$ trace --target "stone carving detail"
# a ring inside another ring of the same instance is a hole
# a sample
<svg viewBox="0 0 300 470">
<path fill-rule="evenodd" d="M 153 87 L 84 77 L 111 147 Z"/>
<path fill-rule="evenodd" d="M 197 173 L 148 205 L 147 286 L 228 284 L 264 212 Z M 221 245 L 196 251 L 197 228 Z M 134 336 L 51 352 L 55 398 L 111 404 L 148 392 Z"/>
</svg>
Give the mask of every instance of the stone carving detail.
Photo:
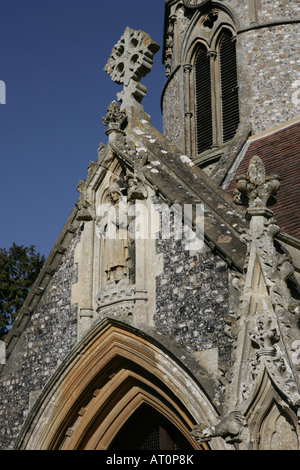
<svg viewBox="0 0 300 470">
<path fill-rule="evenodd" d="M 212 29 L 214 26 L 219 17 L 219 15 L 218 11 L 213 9 L 209 13 L 205 15 L 203 22 L 203 25 L 205 28 Z"/>
<path fill-rule="evenodd" d="M 105 277 L 101 285 L 101 289 L 96 298 L 97 307 L 97 311 L 100 316 L 116 317 L 131 322 L 133 319 L 133 314 L 137 300 L 141 300 L 140 295 L 136 293 L 135 280 L 135 241 L 134 234 L 130 231 L 135 229 L 134 224 L 134 203 L 136 199 L 145 199 L 147 196 L 147 189 L 134 173 L 124 169 L 119 179 L 111 182 L 108 188 L 109 201 L 104 209 L 104 213 L 97 217 L 96 221 L 97 229 L 97 235 L 101 240 L 101 262 Z M 117 146 L 121 144 L 126 147 L 126 140 L 121 139 L 120 141 L 113 143 Z M 136 160 L 138 154 L 131 146 L 126 151 L 132 151 Z"/>
<path fill-rule="evenodd" d="M 250 162 L 247 175 L 240 175 L 237 179 L 237 188 L 234 194 L 234 199 L 235 203 L 248 206 L 248 212 L 254 209 L 263 209 L 274 202 L 274 197 L 280 185 L 280 177 L 277 175 L 266 176 L 264 165 L 261 159 L 257 156 L 254 156 Z"/>
<path fill-rule="evenodd" d="M 87 193 L 86 187 L 83 181 L 79 181 L 77 188 L 77 189 L 80 193 L 80 197 L 77 203 L 76 204 L 78 209 L 77 220 L 82 221 L 92 221 L 94 218 L 94 209 L 92 204 L 90 201 L 89 195 Z"/>
<path fill-rule="evenodd" d="M 147 196 L 147 188 L 140 179 L 139 172 L 134 164 L 135 172 L 124 171 L 123 176 L 111 183 L 108 189 L 109 200 L 103 207 L 103 213 L 96 218 L 97 235 L 102 241 L 102 261 L 106 277 L 105 286 L 111 286 L 128 284 L 129 282 L 132 255 L 131 251 L 134 244 L 134 234 L 129 233 L 132 228 L 131 221 L 134 211 L 131 207 L 134 202 L 138 199 L 145 199 Z M 144 160 L 135 150 L 135 161 L 139 156 L 141 165 Z"/>
<path fill-rule="evenodd" d="M 276 356 L 276 349 L 274 345 L 279 342 L 280 338 L 277 328 L 272 325 L 272 318 L 266 315 L 262 315 L 257 318 L 254 330 L 250 332 L 250 336 L 253 347 L 258 350 L 257 355 L 260 356 Z"/>
<path fill-rule="evenodd" d="M 82 221 L 89 221 L 93 220 L 94 216 L 93 212 L 92 207 L 88 199 L 89 198 L 82 198 L 78 201 L 77 205 L 78 209 L 79 209 L 77 217 L 77 220 Z"/>
<path fill-rule="evenodd" d="M 287 415 L 286 415 L 274 404 L 262 424 L 262 433 L 264 436 L 261 447 L 261 450 L 299 450 L 299 444 L 296 430 L 294 424 L 290 422 Z"/>
<path fill-rule="evenodd" d="M 146 199 L 148 195 L 146 180 L 143 171 L 148 159 L 147 153 L 143 150 L 137 151 L 136 147 L 135 150 L 131 152 L 131 160 L 133 164 L 133 175 L 130 176 L 128 180 L 128 200 L 139 200 Z"/>
<path fill-rule="evenodd" d="M 122 103 L 124 107 L 130 105 L 135 106 L 142 101 L 147 92 L 147 88 L 139 83 L 141 79 L 147 75 L 151 71 L 153 63 L 153 56 L 159 49 L 159 45 L 154 42 L 147 34 L 141 31 L 136 31 L 127 27 L 118 43 L 114 46 L 107 64 L 104 69 L 110 76 L 113 81 L 124 86 L 124 90 L 118 94 L 118 98 Z"/>
<path fill-rule="evenodd" d="M 98 160 L 102 160 L 102 158 L 106 148 L 106 145 L 100 141 L 99 146 L 97 150 Z"/>
<path fill-rule="evenodd" d="M 262 435 L 253 435 L 253 429 L 250 425 L 259 419 L 257 415 L 260 401 L 265 402 L 267 395 L 273 400 L 283 401 L 294 410 L 294 421 L 300 418 L 300 396 L 299 375 L 294 360 L 297 355 L 295 345 L 300 343 L 300 332 L 296 323 L 299 313 L 299 302 L 293 298 L 286 282 L 293 276 L 294 268 L 288 253 L 274 240 L 280 231 L 272 211 L 268 208 L 273 202 L 279 186 L 279 178 L 275 175 L 267 177 L 262 160 L 256 156 L 250 162 L 248 174 L 238 178 L 235 199 L 238 204 L 244 204 L 248 207 L 247 216 L 250 221 L 249 228 L 241 236 L 241 241 L 246 244 L 247 248 L 243 275 L 232 276 L 233 294 L 234 302 L 231 306 L 230 314 L 225 320 L 227 334 L 232 338 L 233 344 L 232 365 L 223 378 L 227 397 L 230 397 L 230 405 L 219 425 L 212 429 L 206 429 L 201 426 L 195 430 L 197 440 L 208 440 L 219 435 L 232 444 L 240 441 L 239 447 L 247 448 L 246 439 L 262 443 L 266 437 Z M 251 440 L 247 438 L 246 427 L 238 426 L 247 420 Z M 255 410 L 252 414 L 252 404 L 255 400 Z"/>
<path fill-rule="evenodd" d="M 111 317 L 117 317 L 128 321 L 132 320 L 133 313 L 134 309 L 135 295 L 135 288 L 131 285 L 127 285 L 129 286 L 124 286 L 116 288 L 105 289 L 100 292 L 97 297 L 97 312 L 104 317 L 106 316 Z"/>
<path fill-rule="evenodd" d="M 269 220 L 263 219 L 260 225 L 252 219 L 252 237 L 250 233 L 242 238 L 248 245 L 248 254 L 246 262 L 247 267 L 256 257 L 259 261 L 259 269 L 261 270 L 265 285 L 265 292 L 261 291 L 257 300 L 256 311 L 254 315 L 247 320 L 249 327 L 248 333 L 251 343 L 253 353 L 249 359 L 249 373 L 244 372 L 243 386 L 241 393 L 244 399 L 249 399 L 260 372 L 265 368 L 268 372 L 269 376 L 290 402 L 297 403 L 299 396 L 297 381 L 288 355 L 284 352 L 289 351 L 292 355 L 291 338 L 292 333 L 289 308 L 291 297 L 286 284 L 286 280 L 293 275 L 294 269 L 288 256 L 284 255 L 278 255 L 274 247 L 273 238 L 279 231 L 275 220 L 272 216 Z M 256 292 L 249 290 L 249 283 L 241 295 L 241 312 L 248 312 L 251 295 L 255 298 Z M 256 290 L 261 289 L 258 284 Z"/>
<path fill-rule="evenodd" d="M 138 173 L 135 173 L 135 176 L 129 177 L 128 182 L 128 200 L 132 201 L 137 200 L 142 200 L 147 198 L 148 192 L 147 187 L 141 182 L 141 178 L 142 179 Z"/>
<path fill-rule="evenodd" d="M 209 428 L 203 424 L 195 426 L 192 432 L 192 434 L 199 443 L 208 442 L 215 437 L 222 437 L 227 443 L 232 444 L 240 444 L 245 443 L 247 447 L 247 442 L 249 442 L 249 433 L 247 427 L 247 423 L 245 417 L 238 411 L 234 411 L 229 413 L 229 415 L 224 417 L 217 425 Z"/>
<path fill-rule="evenodd" d="M 108 134 L 112 132 L 117 132 L 122 133 L 122 130 L 127 118 L 125 111 L 121 111 L 119 106 L 116 101 L 112 101 L 114 102 L 111 102 L 107 109 L 106 115 L 102 118 L 102 121 L 104 125 L 108 127 L 106 134 Z"/>
<path fill-rule="evenodd" d="M 172 15 L 170 18 L 170 22 L 168 26 L 167 33 L 166 45 L 165 56 L 164 64 L 166 68 L 166 74 L 167 78 L 170 75 L 172 67 L 173 44 L 174 35 L 174 31 L 176 20 L 176 15 Z"/>
<path fill-rule="evenodd" d="M 137 149 L 135 145 L 131 142 L 127 142 L 126 138 L 115 141 L 114 144 L 115 148 L 127 155 L 128 159 L 132 164 L 133 168 L 133 173 L 128 171 L 126 178 L 128 186 L 128 191 L 127 193 L 128 201 L 141 200 L 147 198 L 148 194 L 146 179 L 143 173 L 143 169 L 147 163 L 148 157 L 146 151 L 142 149 Z"/>
<path fill-rule="evenodd" d="M 129 239 L 127 221 L 127 203 L 123 187 L 115 180 L 109 187 L 110 208 L 97 222 L 99 231 L 98 232 L 99 236 L 103 239 L 103 252 L 102 261 L 104 265 L 104 269 L 106 274 L 106 285 L 127 284 L 129 280 L 129 265 L 130 261 L 129 248 Z"/>
<path fill-rule="evenodd" d="M 246 269 L 255 256 L 259 261 L 260 268 L 262 272 L 268 297 L 268 307 L 266 300 L 261 306 L 252 322 L 252 331 L 249 332 L 252 346 L 256 353 L 256 357 L 251 360 L 253 377 L 256 378 L 260 367 L 266 367 L 271 377 L 288 399 L 295 403 L 299 400 L 298 384 L 293 371 L 293 366 L 290 358 L 292 341 L 298 338 L 292 336 L 297 333 L 298 329 L 291 330 L 291 317 L 289 308 L 294 302 L 285 282 L 294 275 L 294 268 L 290 256 L 285 253 L 281 254 L 275 249 L 274 238 L 280 231 L 272 212 L 265 207 L 271 204 L 279 187 L 279 178 L 275 175 L 267 178 L 263 163 L 257 156 L 250 161 L 248 175 L 239 180 L 237 185 L 240 191 L 242 185 L 242 191 L 246 188 L 247 197 L 249 201 L 250 229 L 243 239 L 248 247 L 248 254 L 246 262 Z M 285 355 L 285 351 L 289 351 L 289 355 Z M 267 307 L 269 312 L 263 312 Z"/>
<path fill-rule="evenodd" d="M 274 319 L 267 315 L 260 315 L 255 321 L 253 330 L 249 333 L 252 346 L 254 349 L 257 356 L 250 361 L 250 371 L 253 382 L 255 381 L 261 368 L 264 367 L 269 371 L 270 375 L 279 386 L 285 389 L 287 396 L 290 392 L 288 385 L 291 381 L 286 373 L 287 369 L 287 365 L 281 353 L 280 348 L 275 346 L 279 342 L 281 338 L 276 325 L 274 325 Z M 253 386 L 251 382 L 248 387 L 245 386 L 243 390 L 243 397 L 247 399 Z"/>
</svg>

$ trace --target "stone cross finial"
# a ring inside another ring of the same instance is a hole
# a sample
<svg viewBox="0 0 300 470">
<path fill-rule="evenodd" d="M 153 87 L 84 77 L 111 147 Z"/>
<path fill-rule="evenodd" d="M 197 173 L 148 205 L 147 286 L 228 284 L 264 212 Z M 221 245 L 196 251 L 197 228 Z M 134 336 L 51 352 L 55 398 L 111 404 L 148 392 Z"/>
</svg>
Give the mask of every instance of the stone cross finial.
<svg viewBox="0 0 300 470">
<path fill-rule="evenodd" d="M 118 98 L 122 103 L 123 108 L 129 105 L 136 106 L 138 102 L 140 104 L 143 98 L 146 94 L 147 88 L 139 83 L 141 79 L 147 75 L 151 71 L 153 63 L 153 56 L 159 50 L 160 46 L 153 41 L 148 34 L 141 31 L 136 31 L 128 27 L 119 41 L 114 47 L 107 64 L 104 69 L 110 76 L 113 81 L 124 86 L 123 91 L 118 94 Z"/>
<path fill-rule="evenodd" d="M 266 212 L 268 206 L 274 203 L 274 198 L 280 186 L 280 176 L 275 174 L 268 176 L 266 176 L 265 168 L 263 162 L 258 156 L 254 156 L 250 162 L 247 175 L 240 175 L 237 179 L 237 188 L 234 193 L 234 201 L 238 204 L 248 206 L 248 213 L 260 211 L 262 212 Z"/>
</svg>

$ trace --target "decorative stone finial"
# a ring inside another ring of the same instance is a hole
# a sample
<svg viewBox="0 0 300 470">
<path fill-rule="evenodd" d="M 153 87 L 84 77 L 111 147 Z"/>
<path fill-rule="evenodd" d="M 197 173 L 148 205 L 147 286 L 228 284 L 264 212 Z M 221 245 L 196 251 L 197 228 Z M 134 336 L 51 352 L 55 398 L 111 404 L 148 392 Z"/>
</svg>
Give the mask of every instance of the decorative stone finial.
<svg viewBox="0 0 300 470">
<path fill-rule="evenodd" d="M 141 31 L 136 31 L 128 27 L 119 41 L 114 47 L 107 64 L 104 69 L 110 76 L 114 82 L 124 85 L 124 90 L 118 94 L 118 99 L 122 102 L 123 108 L 129 105 L 135 106 L 140 103 L 146 94 L 147 88 L 139 83 L 141 79 L 147 75 L 151 71 L 153 63 L 153 56 L 159 50 L 160 46 L 151 39 L 149 35 Z"/>
<path fill-rule="evenodd" d="M 280 176 L 275 174 L 268 176 L 266 176 L 265 168 L 263 162 L 258 156 L 254 156 L 250 162 L 247 175 L 240 175 L 237 179 L 237 188 L 233 195 L 235 203 L 248 206 L 248 214 L 252 215 L 260 213 L 265 215 L 272 216 L 272 212 L 267 210 L 267 206 L 272 205 L 275 201 L 275 196 L 280 186 Z"/>
<path fill-rule="evenodd" d="M 127 118 L 125 111 L 121 111 L 119 106 L 116 101 L 112 101 L 109 105 L 107 109 L 106 114 L 102 119 L 103 124 L 108 127 L 106 134 L 108 135 L 113 132 L 122 133 L 122 128 Z"/>
</svg>

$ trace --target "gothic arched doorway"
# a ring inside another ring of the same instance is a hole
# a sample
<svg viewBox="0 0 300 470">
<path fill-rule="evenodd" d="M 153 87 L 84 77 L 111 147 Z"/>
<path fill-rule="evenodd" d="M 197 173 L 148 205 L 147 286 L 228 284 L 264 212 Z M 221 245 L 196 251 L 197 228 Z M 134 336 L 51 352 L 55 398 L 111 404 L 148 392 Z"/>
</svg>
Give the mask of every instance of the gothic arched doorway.
<svg viewBox="0 0 300 470">
<path fill-rule="evenodd" d="M 111 450 L 186 450 L 193 449 L 193 447 L 183 434 L 168 420 L 161 414 L 148 405 L 145 404 L 140 406 L 138 410 L 133 415 L 119 432 L 108 449 Z"/>
<path fill-rule="evenodd" d="M 138 450 L 151 445 L 161 450 L 169 450 L 178 448 L 199 450 L 209 448 L 206 444 L 201 447 L 191 436 L 191 430 L 196 423 L 203 422 L 213 426 L 218 422 L 218 414 L 209 397 L 209 388 L 214 386 L 202 372 L 203 384 L 199 383 L 189 371 L 172 353 L 151 337 L 127 324 L 106 318 L 98 323 L 74 349 L 53 377 L 48 386 L 34 406 L 25 424 L 17 448 L 30 450 L 115 450 L 123 448 Z M 215 439 L 213 448 L 224 449 L 223 441 Z"/>
</svg>

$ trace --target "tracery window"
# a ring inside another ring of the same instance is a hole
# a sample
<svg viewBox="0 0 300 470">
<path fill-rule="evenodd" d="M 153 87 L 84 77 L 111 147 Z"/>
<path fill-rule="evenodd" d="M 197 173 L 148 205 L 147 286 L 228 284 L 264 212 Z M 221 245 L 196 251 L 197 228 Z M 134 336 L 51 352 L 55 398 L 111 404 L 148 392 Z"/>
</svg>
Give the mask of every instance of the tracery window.
<svg viewBox="0 0 300 470">
<path fill-rule="evenodd" d="M 209 49 L 204 43 L 199 43 L 196 47 L 194 66 L 195 106 L 196 150 L 198 154 L 214 146 L 218 146 L 231 140 L 236 133 L 239 123 L 239 100 L 237 76 L 236 51 L 235 39 L 231 31 L 227 29 L 223 29 L 218 36 L 215 50 Z"/>
</svg>

